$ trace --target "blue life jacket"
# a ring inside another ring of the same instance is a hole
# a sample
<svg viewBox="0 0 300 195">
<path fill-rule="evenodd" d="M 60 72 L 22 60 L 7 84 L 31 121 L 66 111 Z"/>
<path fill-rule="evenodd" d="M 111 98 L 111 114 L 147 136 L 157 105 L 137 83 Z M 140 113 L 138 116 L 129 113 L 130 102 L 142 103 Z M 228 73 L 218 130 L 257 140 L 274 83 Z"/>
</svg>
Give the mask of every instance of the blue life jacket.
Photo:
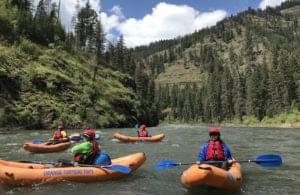
<svg viewBox="0 0 300 195">
<path fill-rule="evenodd" d="M 108 154 L 107 154 L 103 152 L 98 152 L 95 157 L 93 163 L 95 165 L 110 165 L 111 163 L 111 159 Z"/>
</svg>

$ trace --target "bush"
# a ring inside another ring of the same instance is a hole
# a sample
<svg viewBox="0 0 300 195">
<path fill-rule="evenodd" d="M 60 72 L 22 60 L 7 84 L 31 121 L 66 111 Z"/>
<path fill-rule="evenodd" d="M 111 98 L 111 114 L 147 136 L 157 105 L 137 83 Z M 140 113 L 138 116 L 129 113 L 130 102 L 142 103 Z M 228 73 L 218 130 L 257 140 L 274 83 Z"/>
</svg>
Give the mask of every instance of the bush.
<svg viewBox="0 0 300 195">
<path fill-rule="evenodd" d="M 41 56 L 41 52 L 37 45 L 26 39 L 22 39 L 20 44 L 19 46 L 21 50 L 27 54 L 28 54 L 34 58 L 35 60 L 40 54 Z"/>
<path fill-rule="evenodd" d="M 259 122 L 259 121 L 255 116 L 251 115 L 252 116 L 244 116 L 243 115 L 242 120 L 243 118 L 242 123 L 246 125 L 254 124 L 258 124 Z"/>
<path fill-rule="evenodd" d="M 12 24 L 8 19 L 3 17 L 3 16 L 0 15 L 0 37 L 3 37 L 3 39 L 8 41 L 9 43 L 13 43 L 15 36 L 14 28 Z"/>
</svg>

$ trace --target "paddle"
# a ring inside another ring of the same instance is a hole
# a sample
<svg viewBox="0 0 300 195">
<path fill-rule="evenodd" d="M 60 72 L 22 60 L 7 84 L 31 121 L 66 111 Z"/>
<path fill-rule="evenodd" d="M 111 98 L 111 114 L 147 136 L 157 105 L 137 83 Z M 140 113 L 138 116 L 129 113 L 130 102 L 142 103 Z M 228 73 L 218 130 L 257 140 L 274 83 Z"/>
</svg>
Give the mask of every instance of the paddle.
<svg viewBox="0 0 300 195">
<path fill-rule="evenodd" d="M 82 164 L 78 164 L 74 166 L 86 167 L 90 167 L 103 168 L 108 169 L 112 171 L 115 171 L 120 172 L 125 174 L 129 174 L 132 171 L 131 168 L 121 165 L 92 165 Z"/>
<path fill-rule="evenodd" d="M 87 167 L 104 168 L 113 171 L 122 172 L 120 173 L 128 174 L 132 171 L 129 167 L 121 165 L 113 165 L 115 164 L 109 165 L 96 165 L 80 164 L 72 162 L 65 160 L 61 160 L 63 161 L 54 162 L 30 161 L 20 161 L 18 162 L 25 163 L 43 164 L 51 164 L 55 166 L 56 167 L 78 167 L 76 166 L 83 167 Z"/>
<path fill-rule="evenodd" d="M 263 155 L 258 155 L 255 159 L 249 160 L 245 160 L 239 161 L 237 162 L 244 163 L 246 162 L 251 163 L 255 163 L 263 167 L 274 167 L 281 166 L 282 164 L 282 160 L 280 156 L 275 154 L 261 154 Z M 158 170 L 163 170 L 173 168 L 177 166 L 184 165 L 188 165 L 195 164 L 197 163 L 180 163 L 170 160 L 162 160 L 155 164 L 155 169 Z M 225 161 L 205 161 L 200 164 L 213 164 L 223 162 L 227 162 Z"/>
<path fill-rule="evenodd" d="M 72 141 L 74 141 L 79 142 L 82 138 L 80 134 L 73 134 L 69 136 L 69 140 Z M 42 140 L 38 139 L 33 139 L 32 142 L 34 144 L 40 144 L 44 143 Z M 48 140 L 46 141 L 44 142 L 46 142 L 50 141 Z"/>
</svg>

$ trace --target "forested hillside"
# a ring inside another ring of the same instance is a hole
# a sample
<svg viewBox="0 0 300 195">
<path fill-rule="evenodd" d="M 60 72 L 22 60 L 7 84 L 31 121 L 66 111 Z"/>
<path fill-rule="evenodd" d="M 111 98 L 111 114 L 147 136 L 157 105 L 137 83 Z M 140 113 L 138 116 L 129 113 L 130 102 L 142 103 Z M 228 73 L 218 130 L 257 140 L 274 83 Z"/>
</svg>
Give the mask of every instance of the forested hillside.
<svg viewBox="0 0 300 195">
<path fill-rule="evenodd" d="M 250 8 L 246 11 L 227 18 L 211 28 L 205 29 L 177 39 L 160 41 L 133 49 L 141 67 L 146 67 L 148 76 L 156 80 L 155 106 L 162 112 L 161 119 L 166 121 L 197 122 L 203 122 L 207 123 L 216 122 L 255 123 L 300 123 L 299 109 L 300 103 L 300 10 L 300 1 L 288 1 L 277 7 L 264 10 L 254 10 Z M 150 95 L 145 92 L 144 96 Z"/>
<path fill-rule="evenodd" d="M 159 120 L 170 122 L 193 122 L 200 123 L 225 122 L 249 124 L 265 123 L 300 123 L 300 14 L 300 1 L 288 1 L 278 7 L 261 10 L 249 9 L 234 16 L 228 17 L 213 27 L 201 30 L 189 35 L 171 40 L 164 40 L 131 49 L 126 48 L 122 34 L 116 43 L 108 42 L 105 38 L 102 24 L 97 12 L 87 2 L 84 7 L 76 6 L 77 11 L 73 17 L 72 29 L 65 29 L 60 22 L 59 6 L 50 0 L 40 0 L 37 7 L 33 7 L 31 0 L 0 0 L 0 126 L 19 126 L 29 128 L 48 128 L 54 126 L 58 121 L 62 121 L 69 127 L 80 127 L 87 124 L 96 127 L 129 127 L 136 123 L 145 123 L 150 126 L 158 124 Z"/>
<path fill-rule="evenodd" d="M 138 121 L 142 121 L 146 113 L 141 105 L 136 91 L 134 73 L 133 60 L 124 45 L 122 36 L 116 44 L 109 43 L 109 49 L 105 51 L 104 46 L 105 42 L 102 25 L 97 13 L 92 9 L 88 2 L 84 7 L 79 9 L 73 19 L 74 31 L 67 32 L 60 23 L 59 12 L 59 6 L 49 0 L 41 0 L 35 9 L 30 0 L 0 0 L 0 123 L 1 127 L 9 126 L 31 128 L 51 128 L 59 121 L 63 121 L 68 128 L 89 125 L 95 127 L 119 127 L 132 126 Z"/>
</svg>

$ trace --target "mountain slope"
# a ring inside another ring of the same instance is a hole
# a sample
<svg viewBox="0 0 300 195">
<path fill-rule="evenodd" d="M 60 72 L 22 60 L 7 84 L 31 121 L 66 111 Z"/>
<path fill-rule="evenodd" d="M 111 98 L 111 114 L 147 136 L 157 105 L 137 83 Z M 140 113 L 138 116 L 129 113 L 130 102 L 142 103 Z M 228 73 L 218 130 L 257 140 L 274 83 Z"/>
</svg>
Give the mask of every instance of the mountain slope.
<svg viewBox="0 0 300 195">
<path fill-rule="evenodd" d="M 232 120 L 244 120 L 244 117 L 251 117 L 258 122 L 267 117 L 272 117 L 280 113 L 286 112 L 294 108 L 300 110 L 300 28 L 299 23 L 300 1 L 288 1 L 277 7 L 264 10 L 257 10 L 249 9 L 234 16 L 229 17 L 219 23 L 215 26 L 177 39 L 160 41 L 146 46 L 135 48 L 135 56 L 148 67 L 147 71 L 150 75 L 154 75 L 157 89 L 156 98 L 165 119 L 171 120 L 198 121 L 208 122 Z"/>
</svg>

